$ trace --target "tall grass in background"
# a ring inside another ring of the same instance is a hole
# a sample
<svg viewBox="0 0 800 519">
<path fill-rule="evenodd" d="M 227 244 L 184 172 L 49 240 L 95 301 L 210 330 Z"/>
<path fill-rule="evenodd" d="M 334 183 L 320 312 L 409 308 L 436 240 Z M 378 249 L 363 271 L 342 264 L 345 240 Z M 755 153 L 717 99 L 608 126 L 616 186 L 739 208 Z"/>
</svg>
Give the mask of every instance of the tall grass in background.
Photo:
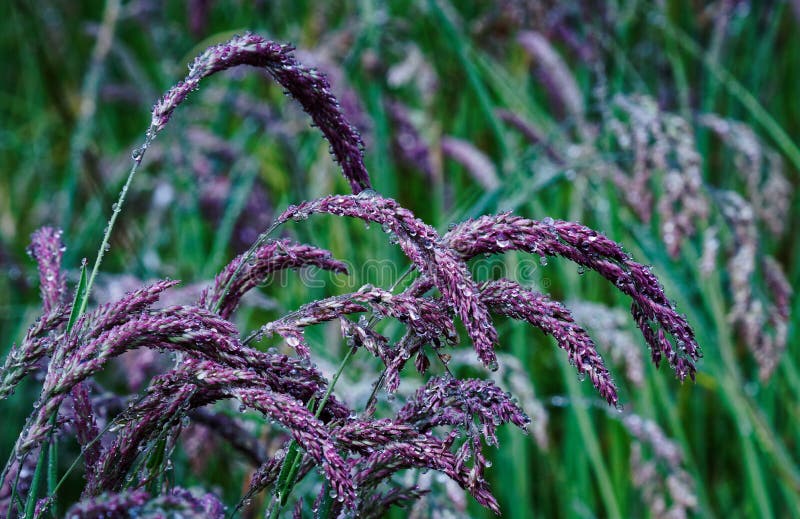
<svg viewBox="0 0 800 519">
<path fill-rule="evenodd" d="M 513 253 L 491 265 L 491 272 L 525 272 L 526 281 L 568 302 L 615 366 L 624 412 L 607 411 L 547 339 L 511 321 L 497 322 L 512 372 L 501 374 L 507 384 L 526 388 L 534 435 L 503 429 L 489 479 L 506 516 L 638 516 L 663 512 L 659 499 L 689 496 L 683 505 L 699 516 L 798 516 L 800 507 L 798 347 L 792 318 L 782 324 L 774 279 L 761 260 L 770 255 L 785 269 L 790 286 L 798 286 L 800 253 L 791 223 L 800 217 L 794 193 L 799 165 L 800 100 L 793 93 L 800 78 L 796 13 L 789 2 L 716 2 L 701 6 L 686 2 L 619 2 L 598 10 L 586 2 L 500 3 L 423 1 L 334 3 L 278 2 L 259 7 L 219 1 L 165 5 L 112 1 L 74 4 L 15 2 L 6 7 L 1 35 L 5 69 L 14 72 L 0 88 L 3 117 L 0 160 L 0 249 L 0 332 L 6 348 L 21 337 L 38 312 L 34 264 L 24 254 L 31 232 L 43 224 L 62 225 L 68 245 L 63 264 L 74 267 L 93 254 L 156 96 L 170 85 L 197 51 L 247 29 L 298 45 L 298 57 L 328 74 L 346 113 L 367 141 L 366 163 L 377 191 L 395 198 L 443 233 L 451 222 L 508 209 L 527 217 L 572 220 L 600 229 L 653 269 L 694 327 L 705 355 L 695 384 L 682 384 L 625 351 L 626 340 L 644 351 L 631 324 L 614 316 L 629 303 L 598 277 L 557 259 L 533 265 Z M 252 75 L 231 74 L 211 80 L 153 145 L 118 225 L 94 297 L 107 302 L 141 281 L 170 275 L 190 288 L 208 280 L 271 223 L 273 208 L 347 189 L 318 134 L 276 88 Z M 293 234 L 357 265 L 379 256 L 396 265 L 402 258 L 385 244 L 380 228 L 320 217 L 292 227 Z M 291 283 L 263 290 L 238 316 L 244 330 L 329 293 L 323 288 Z M 205 474 L 230 504 L 241 494 L 247 469 L 225 455 L 211 456 L 199 467 L 196 452 L 176 453 L 175 479 Z M 32 380 L 3 404 L 0 447 L 9 452 L 39 388 Z M 385 284 L 374 271 L 355 272 L 354 289 L 366 282 Z M 325 330 L 310 331 L 309 343 L 325 345 Z M 108 387 L 134 383 L 108 374 Z M 768 183 L 774 171 L 782 171 L 788 183 Z M 470 501 L 469 514 L 487 513 Z"/>
</svg>

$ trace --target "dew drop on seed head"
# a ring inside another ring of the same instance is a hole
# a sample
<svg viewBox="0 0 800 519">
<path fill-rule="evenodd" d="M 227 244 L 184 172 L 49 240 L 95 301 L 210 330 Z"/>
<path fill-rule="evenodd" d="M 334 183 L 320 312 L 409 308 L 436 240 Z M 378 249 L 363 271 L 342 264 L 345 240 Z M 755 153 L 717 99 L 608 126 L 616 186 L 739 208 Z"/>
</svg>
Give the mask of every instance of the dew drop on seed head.
<svg viewBox="0 0 800 519">
<path fill-rule="evenodd" d="M 379 194 L 373 189 L 365 189 L 358 193 L 357 198 L 365 199 L 366 198 L 371 198 L 376 196 Z"/>
</svg>

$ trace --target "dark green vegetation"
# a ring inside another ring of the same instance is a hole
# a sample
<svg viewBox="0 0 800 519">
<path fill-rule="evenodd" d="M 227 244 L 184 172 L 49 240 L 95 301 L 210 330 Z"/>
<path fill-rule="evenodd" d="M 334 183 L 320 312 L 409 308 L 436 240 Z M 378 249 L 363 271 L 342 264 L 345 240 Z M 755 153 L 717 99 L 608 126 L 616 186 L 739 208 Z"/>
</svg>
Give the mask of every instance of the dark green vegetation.
<svg viewBox="0 0 800 519">
<path fill-rule="evenodd" d="M 615 94 L 648 94 L 666 111 L 687 118 L 701 162 L 704 190 L 735 190 L 747 198 L 747 185 L 731 152 L 695 116 L 710 112 L 746 123 L 782 157 L 792 194 L 800 165 L 796 135 L 800 134 L 800 43 L 798 18 L 788 2 L 714 3 L 667 2 L 666 11 L 649 2 L 625 2 L 603 14 L 588 6 L 540 6 L 510 17 L 476 3 L 381 2 L 274 2 L 261 7 L 214 1 L 204 20 L 194 21 L 182 3 L 124 2 L 109 50 L 92 55 L 104 3 L 14 2 L 3 6 L 0 36 L 6 78 L 0 87 L 0 335 L 4 352 L 39 313 L 34 266 L 24 253 L 31 232 L 43 224 L 62 227 L 68 249 L 64 260 L 77 282 L 80 258 L 93 257 L 127 169 L 131 150 L 141 143 L 154 100 L 185 73 L 186 63 L 203 48 L 247 29 L 315 53 L 297 58 L 326 70 L 341 101 L 360 100 L 348 114 L 367 140 L 366 160 L 375 186 L 441 230 L 465 217 L 511 209 L 525 217 L 574 220 L 604 231 L 654 270 L 695 328 L 704 353 L 696 383 L 678 384 L 667 369 L 656 370 L 645 361 L 643 381 L 639 387 L 625 377 L 625 368 L 610 360 L 626 411 L 654 420 L 680 446 L 701 516 L 793 516 L 800 507 L 800 378 L 794 321 L 789 319 L 787 349 L 771 377 L 762 382 L 755 360 L 729 320 L 733 297 L 730 257 L 741 248 L 715 205 L 675 259 L 661 242 L 660 215 L 642 224 L 624 190 L 606 178 L 609 163 L 631 171 L 634 166 L 608 124 Z M 255 74 L 236 73 L 214 78 L 178 112 L 147 157 L 116 228 L 97 291 L 121 281 L 114 273 L 145 279 L 169 276 L 190 284 L 206 281 L 270 223 L 271 209 L 347 189 L 318 133 L 274 85 Z M 531 508 L 543 516 L 641 516 L 647 512 L 646 492 L 631 483 L 632 438 L 614 410 L 605 413 L 589 383 L 580 383 L 551 340 L 521 324 L 498 321 L 502 350 L 519 358 L 549 416 L 546 450 L 512 428 L 503 429 L 490 478 L 506 517 L 528 517 Z M 289 228 L 298 240 L 324 247 L 357 266 L 378 258 L 405 266 L 403 255 L 374 227 L 330 217 L 317 217 Z M 581 275 L 573 265 L 553 259 L 545 266 L 536 261 L 523 280 L 563 301 L 595 301 L 625 309 L 630 302 L 593 274 Z M 560 102 L 533 71 L 540 67 L 516 40 L 520 28 L 546 33 L 575 78 L 584 108 L 582 114 Z M 191 471 L 188 456 L 178 451 L 175 460 L 175 481 L 219 485 L 227 504 L 235 503 L 247 479 L 246 468 L 221 448 L 207 451 L 207 465 Z M 445 134 L 469 141 L 489 155 L 501 184 L 489 192 L 459 165 L 439 155 L 439 142 Z M 794 287 L 800 277 L 800 244 L 791 223 L 800 218 L 797 202 L 791 198 L 785 233 L 775 236 L 759 229 L 756 256 L 775 255 Z M 433 153 L 432 176 L 400 159 L 390 102 L 402 102 Z M 1 408 L 0 449 L 8 452 L 39 389 L 30 380 Z M 337 289 L 305 286 L 292 276 L 262 291 L 287 310 Z M 545 141 L 535 146 L 502 120 L 496 109 L 507 109 L 540 129 Z M 345 349 L 320 328 L 308 333 L 311 345 L 336 366 Z M 720 253 L 711 271 L 700 270 L 704 233 L 711 225 L 720 228 Z M 266 309 L 246 309 L 238 315 L 248 330 L 278 314 Z M 394 279 L 354 269 L 350 290 L 368 282 L 388 287 Z M 494 266 L 511 277 L 531 259 L 511 253 Z M 663 172 L 655 171 L 649 185 L 657 201 L 663 194 Z M 770 287 L 758 276 L 753 289 L 768 300 Z M 106 373 L 107 386 L 124 385 L 120 371 Z M 62 456 L 62 474 L 74 454 Z M 471 502 L 470 513 L 488 514 Z"/>
</svg>

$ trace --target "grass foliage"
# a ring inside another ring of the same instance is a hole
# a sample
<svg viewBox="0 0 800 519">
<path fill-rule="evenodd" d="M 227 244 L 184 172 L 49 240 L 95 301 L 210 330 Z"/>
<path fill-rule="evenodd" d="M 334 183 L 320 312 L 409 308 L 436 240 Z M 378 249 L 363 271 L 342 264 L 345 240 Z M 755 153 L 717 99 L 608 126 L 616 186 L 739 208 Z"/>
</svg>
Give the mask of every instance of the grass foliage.
<svg viewBox="0 0 800 519">
<path fill-rule="evenodd" d="M 782 235 L 757 228 L 756 257 L 773 256 L 783 265 L 791 287 L 800 286 L 800 242 L 791 222 L 800 220 L 797 198 L 800 122 L 800 14 L 791 2 L 612 1 L 596 12 L 592 2 L 460 2 L 441 0 L 356 1 L 190 2 L 105 1 L 32 3 L 16 0 L 2 6 L 0 45 L 6 73 L 0 96 L 0 350 L 19 340 L 39 311 L 35 265 L 24 254 L 32 232 L 44 224 L 63 227 L 71 288 L 79 282 L 81 258 L 93 257 L 156 97 L 185 73 L 186 64 L 202 49 L 247 29 L 298 46 L 298 59 L 326 71 L 347 115 L 366 139 L 366 163 L 377 191 L 393 197 L 443 233 L 452 221 L 510 209 L 525 217 L 575 220 L 604 232 L 653 269 L 694 328 L 704 352 L 695 383 L 679 384 L 668 370 L 644 363 L 640 382 L 626 376 L 624 364 L 607 354 L 621 390 L 622 414 L 598 404 L 592 386 L 580 382 L 552 340 L 512 321 L 498 321 L 502 352 L 518 359 L 547 418 L 543 438 L 503 428 L 488 477 L 506 517 L 637 517 L 658 514 L 654 501 L 667 490 L 651 490 L 631 459 L 643 454 L 659 472 L 672 470 L 624 420 L 632 414 L 657 424 L 682 453 L 682 468 L 698 503 L 692 514 L 705 517 L 800 517 L 800 349 L 795 326 L 800 309 L 793 298 L 786 349 L 770 377 L 764 380 L 739 328 L 731 323 L 733 256 L 740 247 L 713 196 L 709 216 L 674 256 L 661 240 L 663 215 L 642 221 L 622 186 L 608 176 L 609 164 L 629 172 L 636 166 L 608 124 L 615 95 L 651 97 L 663 111 L 686 119 L 706 192 L 736 191 L 748 198 L 747 181 L 730 147 L 696 117 L 710 112 L 749 125 L 761 146 L 782 158 L 790 199 Z M 235 72 L 212 78 L 176 115 L 148 153 L 117 224 L 95 290 L 101 300 L 132 276 L 141 281 L 172 276 L 187 286 L 207 281 L 269 225 L 274 212 L 294 202 L 348 190 L 318 133 L 277 87 L 256 74 Z M 564 301 L 587 301 L 625 310 L 628 301 L 598 277 L 557 259 L 532 265 L 525 255 L 510 254 L 487 264 L 487 272 L 525 272 L 525 281 Z M 402 273 L 355 269 L 347 287 L 334 274 L 320 273 L 325 286 L 291 280 L 263 287 L 259 304 L 248 305 L 237 317 L 242 329 L 251 329 L 308 301 L 358 288 L 365 282 L 387 287 Z M 404 265 L 399 249 L 387 246 L 380 229 L 320 215 L 289 229 L 299 242 L 309 241 L 358 266 L 373 259 Z M 241 496 L 249 468 L 221 449 L 207 452 L 203 468 L 180 449 L 174 454 L 174 479 L 185 484 L 210 483 L 230 506 Z M 516 37 L 521 29 L 546 34 L 571 75 L 583 105 L 579 113 L 546 85 L 555 73 L 525 50 Z M 38 390 L 38 382 L 29 379 L 2 406 L 0 453 L 10 451 Z M 496 185 L 441 152 L 440 143 L 446 136 L 468 141 L 489 157 Z M 430 151 L 429 171 L 406 160 L 398 149 L 399 124 L 392 105 L 398 102 Z M 329 330 L 321 327 L 308 332 L 310 346 L 330 362 L 329 376 L 343 355 L 343 346 L 326 347 Z M 535 144 L 503 120 L 501 108 L 536 127 L 541 139 Z M 704 241 L 714 227 L 721 247 L 710 268 L 703 268 Z M 63 475 L 78 448 L 64 441 L 58 471 Z M 111 388 L 124 384 L 119 371 L 108 370 L 102 381 Z M 655 200 L 664 195 L 663 175 L 647 183 Z M 752 289 L 768 301 L 772 287 L 759 276 Z M 636 327 L 626 321 L 611 341 L 630 336 Z M 471 500 L 467 511 L 478 518 L 491 514 Z M 78 480 L 65 482 L 63 496 L 81 487 Z"/>
</svg>

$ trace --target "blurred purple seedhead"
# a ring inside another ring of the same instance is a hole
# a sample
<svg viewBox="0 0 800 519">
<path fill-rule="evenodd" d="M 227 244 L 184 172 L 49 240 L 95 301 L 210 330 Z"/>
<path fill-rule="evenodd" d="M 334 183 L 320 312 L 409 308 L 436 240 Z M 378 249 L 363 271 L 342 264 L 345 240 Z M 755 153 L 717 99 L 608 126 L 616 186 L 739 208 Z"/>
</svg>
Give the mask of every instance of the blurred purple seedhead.
<svg viewBox="0 0 800 519">
<path fill-rule="evenodd" d="M 657 517 L 686 517 L 699 506 L 696 491 L 696 482 L 686 469 L 685 455 L 678 443 L 666 436 L 663 430 L 653 421 L 631 413 L 623 415 L 621 422 L 634 441 L 632 445 L 630 461 L 634 487 L 639 488 L 652 516 Z"/>
<path fill-rule="evenodd" d="M 791 292 L 781 265 L 765 252 L 760 225 L 777 238 L 783 233 L 792 192 L 784 173 L 780 155 L 760 140 L 753 129 L 742 122 L 725 119 L 715 114 L 701 114 L 697 119 L 698 126 L 709 130 L 718 137 L 731 160 L 733 174 L 725 176 L 728 187 L 742 187 L 746 197 L 731 190 L 724 191 L 703 184 L 702 165 L 694 130 L 686 119 L 661 108 L 653 98 L 640 95 L 616 95 L 610 103 L 605 122 L 614 139 L 619 160 L 605 164 L 603 170 L 623 191 L 634 212 L 644 221 L 651 219 L 653 207 L 657 210 L 664 243 L 671 256 L 677 260 L 684 257 L 684 246 L 704 227 L 699 271 L 705 276 L 711 276 L 721 267 L 727 275 L 720 279 L 730 294 L 728 315 L 742 341 L 757 360 L 760 379 L 765 380 L 770 377 L 781 358 L 786 343 Z M 769 287 L 761 294 L 757 289 L 760 280 Z M 718 219 L 713 226 L 702 225 L 713 218 Z M 727 262 L 719 266 L 719 256 L 726 257 Z M 726 224 L 730 233 L 719 232 Z"/>
<path fill-rule="evenodd" d="M 793 191 L 784 173 L 783 161 L 778 153 L 764 144 L 758 137 L 753 129 L 742 122 L 726 119 L 714 114 L 704 114 L 699 119 L 700 124 L 714 132 L 733 153 L 733 164 L 737 172 L 745 182 L 747 197 L 758 218 L 774 236 L 779 236 L 784 232 Z"/>
<path fill-rule="evenodd" d="M 392 143 L 395 154 L 399 157 L 399 162 L 422 172 L 429 181 L 434 181 L 440 173 L 434 167 L 430 147 L 413 123 L 410 110 L 397 100 L 388 104 L 387 111 L 392 123 L 393 128 Z"/>
<path fill-rule="evenodd" d="M 678 257 L 685 241 L 695 235 L 698 224 L 707 220 L 710 208 L 702 181 L 702 159 L 697 149 L 693 129 L 684 118 L 661 109 L 653 98 L 639 95 L 616 95 L 611 102 L 607 124 L 620 151 L 621 164 L 614 164 L 610 169 L 610 177 L 626 195 L 627 200 L 640 219 L 647 221 L 651 218 L 653 207 L 657 209 L 660 219 L 662 238 L 671 256 Z M 657 182 L 662 187 L 660 196 L 656 199 L 654 186 Z"/>
<path fill-rule="evenodd" d="M 780 264 L 773 257 L 759 253 L 759 241 L 756 212 L 752 206 L 735 192 L 727 191 L 718 196 L 726 220 L 733 234 L 733 247 L 728 259 L 729 283 L 732 301 L 728 317 L 746 346 L 758 363 L 760 380 L 768 380 L 780 361 L 786 346 L 790 313 L 790 302 L 793 290 Z M 764 294 L 757 292 L 758 279 L 763 280 L 767 289 Z"/>
<path fill-rule="evenodd" d="M 490 158 L 470 143 L 466 141 L 452 137 L 443 137 L 441 145 L 443 155 L 462 165 L 474 180 L 487 191 L 492 191 L 496 189 L 500 186 L 500 181 L 495 167 Z"/>
<path fill-rule="evenodd" d="M 82 501 L 71 507 L 66 514 L 66 518 L 98 519 L 112 517 L 138 517 L 147 518 L 180 517 L 192 519 L 221 519 L 225 517 L 225 507 L 214 494 L 199 494 L 180 487 L 176 487 L 158 496 L 152 496 L 147 492 L 141 489 L 116 493 L 108 493 Z"/>
<path fill-rule="evenodd" d="M 583 129 L 585 113 L 585 104 L 576 80 L 561 56 L 545 35 L 535 31 L 522 31 L 517 36 L 517 41 L 534 62 L 540 80 L 544 85 L 551 98 L 564 116 L 570 117 L 579 130 Z"/>
<path fill-rule="evenodd" d="M 634 387 L 641 387 L 644 382 L 644 359 L 636 340 L 628 325 L 628 319 L 624 310 L 595 303 L 583 301 L 570 301 L 567 305 L 576 321 L 580 323 L 596 337 L 598 346 L 607 350 L 612 360 L 618 365 L 624 365 L 627 378 Z"/>
</svg>

